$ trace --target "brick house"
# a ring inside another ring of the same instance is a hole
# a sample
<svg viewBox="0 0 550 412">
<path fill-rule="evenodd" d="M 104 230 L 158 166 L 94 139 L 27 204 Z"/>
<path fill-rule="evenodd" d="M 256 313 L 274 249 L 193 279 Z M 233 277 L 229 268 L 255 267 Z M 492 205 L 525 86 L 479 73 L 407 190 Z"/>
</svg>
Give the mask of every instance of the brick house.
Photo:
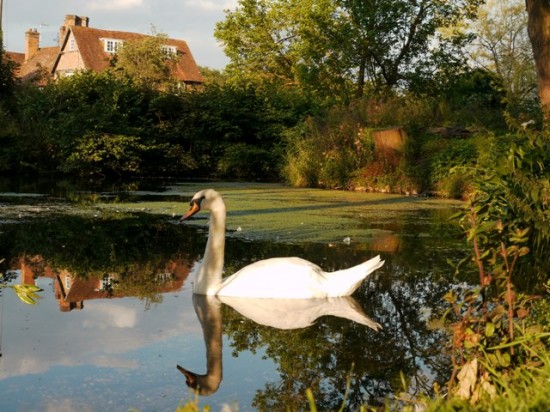
<svg viewBox="0 0 550 412">
<path fill-rule="evenodd" d="M 31 29 L 26 32 L 26 46 L 25 53 L 8 53 L 8 57 L 20 64 L 19 69 L 16 75 L 23 81 L 32 81 L 38 79 L 50 78 L 54 79 L 72 75 L 78 71 L 89 70 L 100 72 L 109 67 L 110 61 L 124 42 L 143 39 L 148 35 L 118 31 L 97 29 L 89 27 L 89 18 L 75 15 L 66 15 L 64 23 L 60 28 L 58 46 L 39 48 L 39 34 L 36 29 Z M 185 87 L 201 85 L 204 81 L 186 41 L 167 38 L 163 47 L 164 53 L 173 53 L 178 56 L 177 63 L 171 68 L 172 77 Z"/>
<path fill-rule="evenodd" d="M 55 61 L 59 52 L 58 46 L 40 48 L 39 43 L 40 33 L 35 29 L 30 29 L 26 32 L 25 53 L 10 52 L 6 52 L 7 57 L 17 64 L 17 69 L 15 73 L 16 77 L 25 83 L 34 82 L 42 84 L 48 79 L 52 77 L 51 72 Z"/>
</svg>

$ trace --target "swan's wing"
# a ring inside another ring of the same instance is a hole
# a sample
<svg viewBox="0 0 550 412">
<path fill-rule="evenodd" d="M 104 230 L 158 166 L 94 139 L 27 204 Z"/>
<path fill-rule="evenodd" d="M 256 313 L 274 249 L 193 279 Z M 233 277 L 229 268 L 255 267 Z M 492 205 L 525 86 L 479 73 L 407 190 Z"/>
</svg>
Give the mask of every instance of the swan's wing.
<svg viewBox="0 0 550 412">
<path fill-rule="evenodd" d="M 323 287 L 324 273 L 320 267 L 303 259 L 290 257 L 292 258 L 276 258 L 259 261 L 245 267 L 229 277 L 223 280 L 222 285 L 217 294 L 221 296 L 228 296 L 258 298 L 273 298 L 292 299 L 325 297 L 326 293 Z"/>
</svg>

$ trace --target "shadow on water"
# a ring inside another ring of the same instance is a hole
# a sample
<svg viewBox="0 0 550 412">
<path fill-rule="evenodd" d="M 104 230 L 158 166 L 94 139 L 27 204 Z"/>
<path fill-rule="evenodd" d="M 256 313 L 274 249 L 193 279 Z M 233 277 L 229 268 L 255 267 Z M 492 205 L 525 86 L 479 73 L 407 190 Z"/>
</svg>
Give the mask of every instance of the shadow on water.
<svg viewBox="0 0 550 412">
<path fill-rule="evenodd" d="M 203 330 L 203 338 L 206 344 L 206 371 L 191 372 L 201 363 L 187 369 L 188 356 L 201 357 L 179 349 L 171 353 L 172 369 L 177 363 L 190 386 L 196 386 L 215 403 L 227 401 L 221 388 L 236 381 L 243 385 L 247 375 L 261 366 L 261 358 L 274 361 L 277 377 L 254 383 L 254 392 L 250 399 L 233 394 L 244 409 L 251 407 L 260 410 L 292 410 L 307 409 L 306 388 L 312 388 L 319 410 L 335 410 L 340 408 L 349 382 L 345 409 L 354 410 L 362 404 L 381 405 L 386 396 L 392 397 L 403 391 L 401 373 L 405 378 L 410 393 L 430 392 L 434 382 L 444 382 L 448 375 L 449 365 L 444 349 L 445 335 L 429 321 L 442 312 L 442 298 L 454 280 L 446 259 L 458 260 L 462 253 L 451 230 L 433 212 L 422 212 L 397 221 L 395 216 L 369 224 L 385 228 L 380 238 L 373 238 L 369 244 L 337 245 L 304 242 L 299 245 L 264 241 L 252 242 L 230 237 L 226 246 L 226 275 L 249 263 L 273 256 L 300 256 L 318 264 L 328 271 L 351 266 L 381 252 L 386 264 L 367 279 L 352 299 L 338 302 L 373 321 L 372 325 L 349 316 L 333 316 L 343 311 L 341 307 L 335 311 L 335 302 L 321 304 L 302 320 L 297 315 L 285 320 L 283 313 L 296 312 L 298 308 L 263 307 L 257 302 L 214 301 L 194 296 L 193 303 Z M 135 297 L 146 301 L 146 309 L 189 285 L 188 275 L 203 252 L 205 240 L 204 229 L 189 225 L 177 225 L 170 217 L 134 213 L 107 217 L 61 215 L 0 226 L 0 251 L 4 260 L 2 272 L 20 271 L 22 282 L 31 283 L 43 278 L 52 279 L 52 291 L 61 311 L 86 310 L 86 304 L 92 301 Z M 222 333 L 233 356 L 223 361 L 237 363 L 238 375 L 222 377 L 221 353 Z M 115 392 L 111 394 L 113 404 L 126 405 L 128 391 L 120 390 L 120 399 Z M 256 361 L 239 364 L 240 357 L 254 353 Z M 156 409 L 145 401 L 136 400 L 139 410 Z M 182 376 L 178 374 L 169 384 L 182 389 Z M 192 304 L 179 301 L 179 305 L 188 309 Z M 9 378 L 0 379 L 0 385 L 9 383 Z M 180 399 L 171 399 L 174 409 Z M 138 369 L 136 380 L 145 372 Z M 91 391 L 90 397 L 101 396 Z"/>
</svg>

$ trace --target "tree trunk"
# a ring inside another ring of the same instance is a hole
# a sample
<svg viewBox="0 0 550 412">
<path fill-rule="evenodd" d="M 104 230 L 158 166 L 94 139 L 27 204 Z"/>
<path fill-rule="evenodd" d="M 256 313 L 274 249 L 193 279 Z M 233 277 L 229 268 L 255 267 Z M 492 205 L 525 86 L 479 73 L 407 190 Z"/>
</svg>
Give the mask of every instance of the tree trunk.
<svg viewBox="0 0 550 412">
<path fill-rule="evenodd" d="M 363 97 L 364 93 L 365 80 L 366 68 L 366 56 L 365 58 L 362 54 L 361 58 L 358 75 L 357 82 L 356 97 L 359 98 Z"/>
<path fill-rule="evenodd" d="M 550 0 L 526 0 L 526 7 L 528 15 L 528 32 L 533 51 L 537 74 L 539 95 L 544 118 L 544 123 L 547 128 L 550 124 Z"/>
</svg>

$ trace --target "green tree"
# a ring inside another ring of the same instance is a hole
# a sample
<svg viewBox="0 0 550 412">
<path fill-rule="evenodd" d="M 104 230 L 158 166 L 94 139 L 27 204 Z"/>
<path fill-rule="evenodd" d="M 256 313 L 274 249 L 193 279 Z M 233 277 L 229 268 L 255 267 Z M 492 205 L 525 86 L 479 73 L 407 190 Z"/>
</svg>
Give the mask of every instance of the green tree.
<svg viewBox="0 0 550 412">
<path fill-rule="evenodd" d="M 479 66 L 497 74 L 503 80 L 499 85 L 505 91 L 508 109 L 513 111 L 533 100 L 536 95 L 536 88 L 537 80 L 532 51 L 527 31 L 527 18 L 524 1 L 516 0 L 490 0 L 479 11 L 477 20 L 472 24 L 476 34 L 476 39 L 471 57 Z"/>
<path fill-rule="evenodd" d="M 231 61 L 227 68 L 229 74 L 239 78 L 276 81 L 281 84 L 299 86 L 323 97 L 336 96 L 347 99 L 354 90 L 356 95 L 363 95 L 366 83 L 378 90 L 406 86 L 420 78 L 431 76 L 441 66 L 462 63 L 461 48 L 469 37 L 459 30 L 454 30 L 465 18 L 473 17 L 481 0 L 457 0 L 445 2 L 425 0 L 415 2 L 386 0 L 304 0 L 241 0 L 236 10 L 227 12 L 225 21 L 218 23 L 215 35 L 225 46 L 225 50 Z"/>
<path fill-rule="evenodd" d="M 7 57 L 3 45 L 3 40 L 1 30 L 0 31 L 0 101 L 4 100 L 4 99 L 12 94 L 15 88 L 16 82 L 14 74 L 15 67 L 15 63 L 8 58 Z"/>
<path fill-rule="evenodd" d="M 474 16 L 478 5 L 483 1 L 475 0 L 456 0 L 443 2 L 430 0 L 413 1 L 371 0 L 366 1 L 354 0 L 341 0 L 340 3 L 349 16 L 350 24 L 351 51 L 346 54 L 351 57 L 350 68 L 357 71 L 358 94 L 362 95 L 363 91 L 362 87 L 365 81 L 371 82 L 378 88 L 393 88 L 397 86 L 409 86 L 420 78 L 432 77 L 435 72 L 450 65 L 462 65 L 462 48 L 469 39 L 459 28 L 463 21 Z"/>
<path fill-rule="evenodd" d="M 112 65 L 113 72 L 120 76 L 127 76 L 137 85 L 149 89 L 166 89 L 174 84 L 171 75 L 172 68 L 178 59 L 178 54 L 166 52 L 163 48 L 166 42 L 167 36 L 163 34 L 157 34 L 153 36 L 149 36 L 134 40 L 126 41 L 121 49 L 113 60 Z"/>
<path fill-rule="evenodd" d="M 23 137 L 18 143 L 23 161 L 28 167 L 43 170 L 55 170 L 73 151 L 78 144 L 78 140 L 88 132 L 97 132 L 121 135 L 139 135 L 144 133 L 143 125 L 150 97 L 138 90 L 126 79 L 118 80 L 110 73 L 83 72 L 73 76 L 61 79 L 41 89 L 31 86 L 21 87 L 16 94 L 19 123 Z"/>
<path fill-rule="evenodd" d="M 224 71 L 204 66 L 199 66 L 199 69 L 204 79 L 205 86 L 212 85 L 222 86 L 226 80 L 226 75 Z"/>
</svg>

